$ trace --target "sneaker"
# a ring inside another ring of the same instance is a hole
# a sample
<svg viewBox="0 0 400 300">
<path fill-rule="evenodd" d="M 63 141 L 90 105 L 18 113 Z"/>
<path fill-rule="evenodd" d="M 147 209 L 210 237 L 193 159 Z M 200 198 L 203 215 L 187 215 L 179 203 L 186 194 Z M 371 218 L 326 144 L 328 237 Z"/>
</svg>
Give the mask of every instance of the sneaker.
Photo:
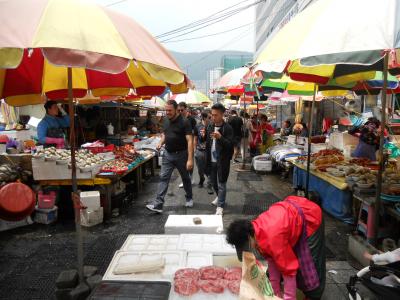
<svg viewBox="0 0 400 300">
<path fill-rule="evenodd" d="M 216 211 L 216 215 L 223 215 L 223 208 L 221 207 L 217 207 Z"/>
<path fill-rule="evenodd" d="M 210 203 L 214 206 L 217 206 L 218 202 L 218 196 Z"/>
<path fill-rule="evenodd" d="M 188 200 L 190 201 L 186 201 L 185 206 L 185 207 L 190 208 L 194 207 L 193 206 L 193 200 Z"/>
<path fill-rule="evenodd" d="M 210 194 L 210 195 L 214 193 L 213 188 L 210 186 L 208 186 L 207 189 L 208 194 Z"/>
<path fill-rule="evenodd" d="M 163 212 L 162 207 L 161 205 L 157 205 L 150 204 L 146 205 L 146 208 L 149 210 L 154 212 L 161 213 Z"/>
</svg>

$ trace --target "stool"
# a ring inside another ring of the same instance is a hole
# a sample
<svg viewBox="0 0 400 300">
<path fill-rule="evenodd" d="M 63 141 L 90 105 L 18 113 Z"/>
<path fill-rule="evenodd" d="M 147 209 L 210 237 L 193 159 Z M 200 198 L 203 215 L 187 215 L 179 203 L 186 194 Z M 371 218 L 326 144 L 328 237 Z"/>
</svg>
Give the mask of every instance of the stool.
<svg viewBox="0 0 400 300">
<path fill-rule="evenodd" d="M 366 201 L 362 201 L 361 204 L 359 214 L 357 227 L 357 231 L 361 233 L 366 237 L 368 242 L 372 242 L 375 234 L 375 230 L 374 226 L 375 220 L 375 209 L 373 204 Z M 384 222 L 383 226 L 381 222 L 379 230 L 378 238 L 384 238 L 390 236 L 390 230 L 391 230 L 390 226 L 387 226 L 388 222 Z M 380 220 L 382 221 L 383 216 L 381 214 Z"/>
<path fill-rule="evenodd" d="M 374 237 L 375 233 L 374 225 L 375 215 L 375 210 L 373 205 L 363 202 L 361 202 L 361 204 L 359 214 L 357 227 L 357 231 L 361 232 L 367 239 L 369 241 Z"/>
</svg>

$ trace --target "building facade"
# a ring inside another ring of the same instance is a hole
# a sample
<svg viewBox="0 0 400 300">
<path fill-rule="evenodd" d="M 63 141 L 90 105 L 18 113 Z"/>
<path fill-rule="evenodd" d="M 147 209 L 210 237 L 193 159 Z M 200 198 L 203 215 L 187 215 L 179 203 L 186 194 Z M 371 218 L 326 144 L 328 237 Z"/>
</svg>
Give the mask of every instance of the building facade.
<svg viewBox="0 0 400 300">
<path fill-rule="evenodd" d="M 277 32 L 297 14 L 315 0 L 283 0 L 279 1 L 273 0 L 267 0 L 258 4 L 255 9 L 255 57 L 257 57 L 273 36 Z"/>
</svg>

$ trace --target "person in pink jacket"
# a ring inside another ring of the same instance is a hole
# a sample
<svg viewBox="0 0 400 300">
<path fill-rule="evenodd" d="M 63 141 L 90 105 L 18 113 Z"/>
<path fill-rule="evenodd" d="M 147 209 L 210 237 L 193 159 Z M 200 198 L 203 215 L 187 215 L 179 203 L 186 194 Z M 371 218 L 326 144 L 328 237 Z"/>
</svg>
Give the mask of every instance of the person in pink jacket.
<svg viewBox="0 0 400 300">
<path fill-rule="evenodd" d="M 324 290 L 325 280 L 325 260 L 324 229 L 321 208 L 313 202 L 303 197 L 289 196 L 283 201 L 274 204 L 266 211 L 253 220 L 237 220 L 231 223 L 227 231 L 227 242 L 235 246 L 240 260 L 244 251 L 256 251 L 267 260 L 269 277 L 276 296 L 282 297 L 280 283 L 283 276 L 284 288 L 283 300 L 296 300 L 296 288 L 301 289 L 309 299 L 320 299 Z"/>
</svg>

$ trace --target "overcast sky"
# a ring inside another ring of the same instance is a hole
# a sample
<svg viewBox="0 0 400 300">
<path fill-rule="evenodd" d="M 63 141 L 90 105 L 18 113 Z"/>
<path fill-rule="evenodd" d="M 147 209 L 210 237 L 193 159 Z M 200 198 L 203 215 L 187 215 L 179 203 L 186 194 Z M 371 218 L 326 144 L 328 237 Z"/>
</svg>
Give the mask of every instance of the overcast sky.
<svg viewBox="0 0 400 300">
<path fill-rule="evenodd" d="M 192 22 L 209 16 L 214 13 L 243 1 L 244 0 L 125 0 L 95 0 L 98 4 L 105 5 L 117 3 L 109 7 L 130 16 L 149 30 L 155 36 L 177 28 Z M 254 27 L 252 24 L 231 31 L 223 34 L 210 37 L 173 43 L 163 43 L 168 49 L 181 52 L 193 52 L 213 50 L 235 50 L 248 51 L 252 52 L 254 47 Z M 187 35 L 175 38 L 175 40 L 195 37 L 212 34 L 232 29 L 250 23 L 254 22 L 254 7 L 251 7 L 225 20 Z M 237 8 L 254 2 L 253 0 L 249 0 L 234 8 Z"/>
</svg>

